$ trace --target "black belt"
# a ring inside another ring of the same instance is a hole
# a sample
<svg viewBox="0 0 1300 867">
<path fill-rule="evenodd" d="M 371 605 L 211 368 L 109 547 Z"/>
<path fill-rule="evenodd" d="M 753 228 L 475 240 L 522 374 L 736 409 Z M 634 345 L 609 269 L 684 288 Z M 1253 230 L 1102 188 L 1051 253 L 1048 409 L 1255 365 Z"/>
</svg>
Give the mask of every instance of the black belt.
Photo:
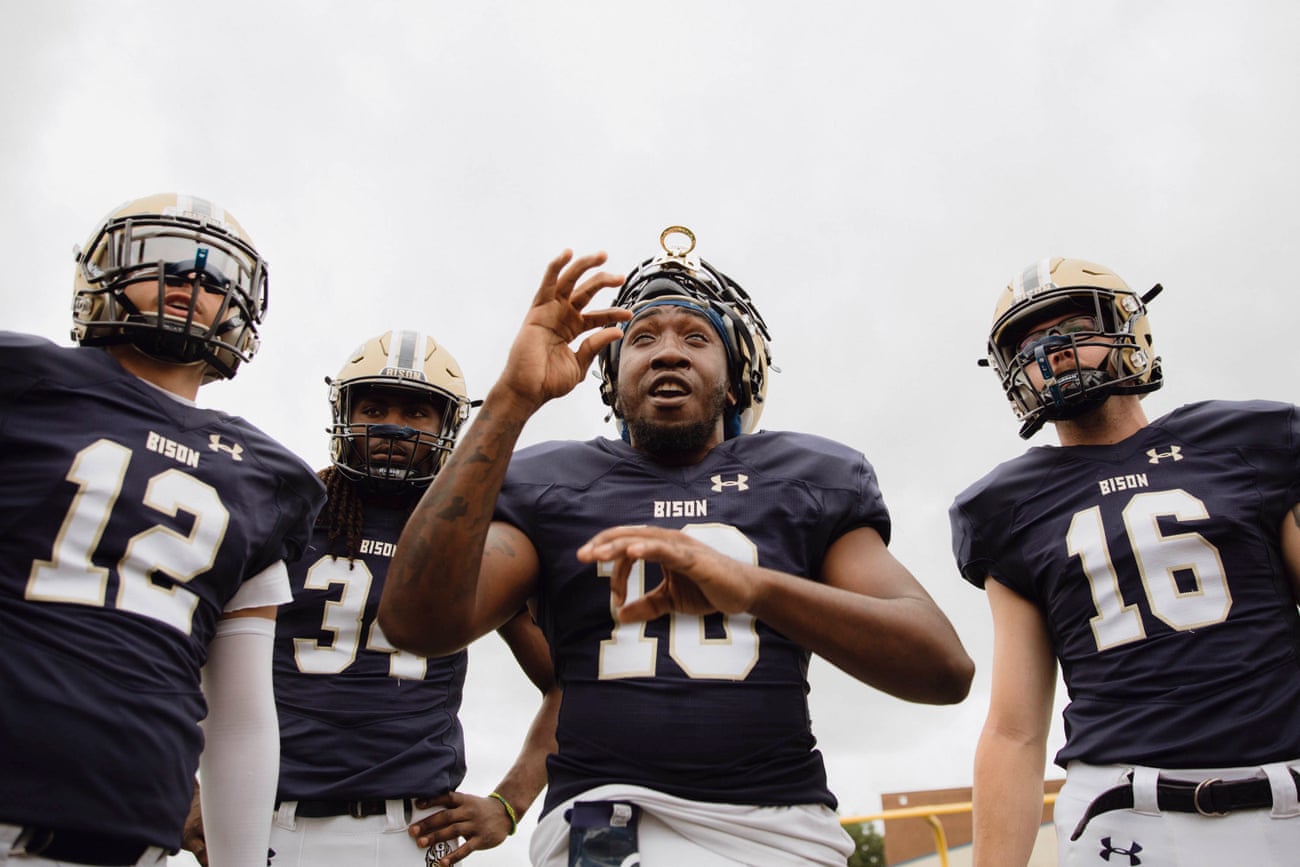
<svg viewBox="0 0 1300 867">
<path fill-rule="evenodd" d="M 124 867 L 137 864 L 151 846 L 98 832 L 54 830 L 36 827 L 24 826 L 11 847 L 10 855 L 22 853 L 54 861 L 62 861 L 104 867 Z"/>
<path fill-rule="evenodd" d="M 1160 779 L 1157 784 L 1157 806 L 1162 811 L 1197 813 L 1203 816 L 1220 816 L 1239 810 L 1270 808 L 1273 804 L 1271 784 L 1267 778 L 1226 781 L 1209 779 L 1198 782 Z M 1070 837 L 1072 841 L 1078 839 L 1091 819 L 1102 813 L 1134 808 L 1134 796 L 1131 781 L 1104 791 L 1090 803 Z M 1300 791 L 1300 774 L 1291 769 L 1292 780 Z"/>
<path fill-rule="evenodd" d="M 295 815 L 306 818 L 323 818 L 347 815 L 357 818 L 385 814 L 387 810 L 387 799 L 376 799 L 344 800 L 298 800 Z M 412 810 L 412 798 L 403 798 L 405 812 Z M 282 801 L 278 798 L 274 806 L 278 809 Z"/>
</svg>

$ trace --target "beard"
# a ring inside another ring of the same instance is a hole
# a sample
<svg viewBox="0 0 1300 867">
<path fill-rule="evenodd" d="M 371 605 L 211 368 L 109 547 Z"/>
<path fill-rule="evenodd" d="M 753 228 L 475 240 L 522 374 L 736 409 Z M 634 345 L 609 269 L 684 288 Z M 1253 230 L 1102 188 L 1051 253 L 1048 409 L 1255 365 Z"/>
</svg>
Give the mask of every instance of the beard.
<svg viewBox="0 0 1300 867">
<path fill-rule="evenodd" d="M 637 449 L 657 458 L 671 459 L 678 456 L 696 454 L 708 446 L 716 433 L 718 419 L 722 417 L 727 407 L 727 384 L 723 382 L 715 393 L 710 394 L 702 416 L 699 420 L 670 423 L 650 420 L 644 417 L 629 417 L 625 419 L 630 439 Z"/>
</svg>

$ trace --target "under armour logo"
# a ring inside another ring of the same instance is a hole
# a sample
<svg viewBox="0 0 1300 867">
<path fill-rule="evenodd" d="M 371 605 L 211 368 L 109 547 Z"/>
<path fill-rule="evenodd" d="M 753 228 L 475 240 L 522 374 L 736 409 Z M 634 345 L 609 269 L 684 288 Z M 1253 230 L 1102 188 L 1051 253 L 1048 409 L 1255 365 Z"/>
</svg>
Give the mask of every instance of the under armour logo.
<svg viewBox="0 0 1300 867">
<path fill-rule="evenodd" d="M 1112 846 L 1110 836 L 1101 838 L 1101 843 L 1103 848 L 1099 854 L 1103 860 L 1109 861 L 1112 854 L 1127 856 L 1129 860 L 1130 867 L 1136 867 L 1142 863 L 1141 859 L 1136 855 L 1144 848 L 1135 841 L 1131 843 L 1128 849 Z"/>
<path fill-rule="evenodd" d="M 721 492 L 725 488 L 732 487 L 739 491 L 745 491 L 749 489 L 747 482 L 749 477 L 744 474 L 738 474 L 734 480 L 725 480 L 721 474 L 710 477 L 713 484 L 711 489 L 715 492 Z"/>
<path fill-rule="evenodd" d="M 1182 460 L 1180 445 L 1170 445 L 1168 452 L 1160 452 L 1153 448 L 1146 451 L 1149 458 L 1149 463 L 1154 464 L 1158 464 L 1162 459 L 1171 458 L 1176 462 Z"/>
<path fill-rule="evenodd" d="M 219 434 L 211 434 L 209 438 L 209 449 L 215 452 L 224 451 L 228 453 L 234 461 L 242 461 L 242 456 L 243 446 L 237 443 L 229 445 L 222 443 L 221 438 Z"/>
</svg>

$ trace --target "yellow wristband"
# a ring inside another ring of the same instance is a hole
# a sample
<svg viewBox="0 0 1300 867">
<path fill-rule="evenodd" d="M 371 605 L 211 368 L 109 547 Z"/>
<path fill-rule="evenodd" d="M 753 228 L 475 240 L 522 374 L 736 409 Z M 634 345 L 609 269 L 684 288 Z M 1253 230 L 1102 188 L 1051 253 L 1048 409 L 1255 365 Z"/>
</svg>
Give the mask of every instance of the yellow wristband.
<svg viewBox="0 0 1300 867">
<path fill-rule="evenodd" d="M 517 831 L 519 818 L 515 810 L 509 802 L 500 794 L 494 791 L 490 793 L 488 797 L 499 801 L 503 806 L 510 821 L 510 829 L 507 836 L 512 835 Z"/>
</svg>

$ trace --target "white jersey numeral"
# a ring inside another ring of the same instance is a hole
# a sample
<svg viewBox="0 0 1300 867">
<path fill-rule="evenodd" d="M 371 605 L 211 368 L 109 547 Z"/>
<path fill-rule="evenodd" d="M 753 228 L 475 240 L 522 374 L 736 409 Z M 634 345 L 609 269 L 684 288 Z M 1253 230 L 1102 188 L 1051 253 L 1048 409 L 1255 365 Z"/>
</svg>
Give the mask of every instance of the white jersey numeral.
<svg viewBox="0 0 1300 867">
<path fill-rule="evenodd" d="M 327 590 L 334 585 L 340 585 L 343 590 L 339 599 L 326 601 L 320 629 L 333 637 L 327 645 L 313 638 L 293 638 L 295 660 L 300 671 L 307 674 L 339 674 L 355 661 L 359 646 L 365 608 L 373 583 L 373 573 L 365 561 L 358 559 L 354 561 L 327 555 L 316 562 L 306 572 L 304 587 L 309 590 Z M 389 677 L 408 679 L 424 679 L 428 667 L 425 657 L 399 650 L 390 643 L 376 622 L 371 623 L 364 649 L 389 654 Z"/>
<path fill-rule="evenodd" d="M 748 614 L 721 615 L 723 635 L 711 638 L 706 635 L 706 617 L 676 613 L 669 615 L 669 654 L 687 676 L 694 679 L 744 680 L 759 660 L 759 642 L 754 618 Z M 645 623 L 621 623 L 615 625 L 610 638 L 600 642 L 599 679 L 655 676 L 658 639 L 645 635 Z M 737 561 L 757 565 L 757 551 L 745 534 L 733 525 L 711 524 L 687 524 L 682 531 Z M 645 563 L 637 560 L 630 568 L 626 600 L 630 601 L 645 594 Z M 612 572 L 612 562 L 599 563 L 598 573 L 608 577 Z"/>
<path fill-rule="evenodd" d="M 119 585 L 115 608 L 155 619 L 189 635 L 199 597 L 185 587 L 190 580 L 211 568 L 228 529 L 229 515 L 215 488 L 173 467 L 150 478 L 142 504 L 171 518 L 183 511 L 193 520 L 187 535 L 157 524 L 131 537 L 117 566 Z M 78 487 L 57 535 L 50 559 L 33 562 L 24 596 L 31 600 L 105 606 L 109 570 L 95 565 L 92 558 L 119 498 L 132 453 L 129 448 L 102 438 L 79 451 L 66 478 Z M 169 587 L 154 582 L 152 574 L 163 574 L 177 583 Z"/>
<path fill-rule="evenodd" d="M 1166 534 L 1160 529 L 1159 518 L 1166 517 L 1181 521 L 1202 520 L 1210 517 L 1202 501 L 1182 489 L 1138 493 L 1132 497 L 1121 513 L 1144 592 L 1152 614 L 1174 630 L 1183 631 L 1223 622 L 1227 617 L 1233 601 L 1218 548 L 1195 532 Z M 1147 635 L 1137 605 L 1124 602 L 1107 542 L 1100 507 L 1095 506 L 1074 514 L 1067 535 L 1068 552 L 1079 558 L 1093 596 L 1096 615 L 1090 620 L 1098 651 L 1143 639 Z M 1183 586 L 1178 583 L 1178 574 L 1185 576 Z"/>
</svg>

